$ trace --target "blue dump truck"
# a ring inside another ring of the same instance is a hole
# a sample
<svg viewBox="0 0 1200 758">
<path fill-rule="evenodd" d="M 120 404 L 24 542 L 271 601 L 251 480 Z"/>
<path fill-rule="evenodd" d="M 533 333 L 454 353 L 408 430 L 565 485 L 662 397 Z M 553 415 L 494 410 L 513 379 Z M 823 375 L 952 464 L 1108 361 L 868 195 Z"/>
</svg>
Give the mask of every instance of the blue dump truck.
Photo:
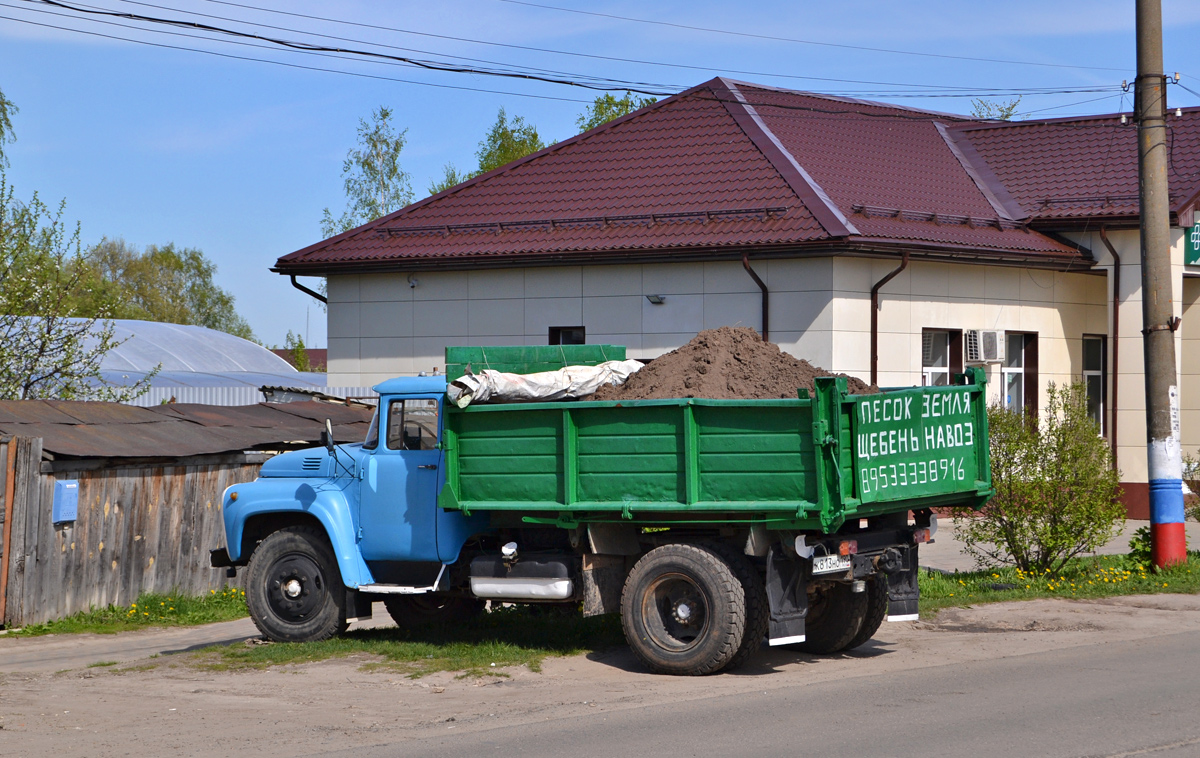
<svg viewBox="0 0 1200 758">
<path fill-rule="evenodd" d="M 447 383 L 473 364 L 521 374 L 624 357 L 623 348 L 613 346 L 448 348 L 447 375 L 397 378 L 380 384 L 378 408 L 365 440 L 335 441 L 327 430 L 324 447 L 285 453 L 266 461 L 257 480 L 230 487 L 223 496 L 226 545 L 212 551 L 212 564 L 234 575 L 243 568 L 249 611 L 262 634 L 275 641 L 310 641 L 339 634 L 381 599 L 399 626 L 462 621 L 483 610 L 485 602 L 559 604 L 589 615 L 619 612 L 629 646 L 652 671 L 674 674 L 708 674 L 737 667 L 765 641 L 821 655 L 866 643 L 885 620 L 915 620 L 918 610 L 918 550 L 936 531 L 935 506 L 982 506 L 991 494 L 983 371 L 971 369 L 948 386 L 901 389 L 868 395 L 849 395 L 844 379 L 818 379 L 813 393 L 800 389 L 795 399 L 578 401 L 481 404 L 460 409 L 446 400 Z"/>
</svg>

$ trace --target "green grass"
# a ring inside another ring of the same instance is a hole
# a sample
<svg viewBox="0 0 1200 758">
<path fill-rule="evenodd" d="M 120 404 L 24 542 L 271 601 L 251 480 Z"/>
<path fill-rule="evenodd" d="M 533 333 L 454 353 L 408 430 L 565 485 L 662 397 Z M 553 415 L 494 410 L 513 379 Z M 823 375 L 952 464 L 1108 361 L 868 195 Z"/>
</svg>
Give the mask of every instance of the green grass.
<svg viewBox="0 0 1200 758">
<path fill-rule="evenodd" d="M 88 668 L 109 667 L 118 665 L 118 661 L 98 661 L 87 666 Z"/>
<path fill-rule="evenodd" d="M 207 596 L 195 597 L 173 593 L 165 595 L 145 593 L 129 606 L 114 606 L 86 611 L 65 618 L 27 626 L 11 633 L 20 636 L 39 636 L 49 634 L 88 633 L 114 633 L 151 627 L 188 626 L 238 619 L 248 615 L 243 591 L 230 587 L 220 591 L 211 591 Z"/>
<path fill-rule="evenodd" d="M 921 571 L 919 576 L 921 616 L 930 617 L 945 607 L 962 607 L 976 604 L 1042 598 L 1097 598 L 1124 595 L 1170 593 L 1200 593 L 1200 553 L 1190 552 L 1187 563 L 1159 572 L 1152 570 L 1124 555 L 1091 557 L 1072 560 L 1062 571 L 1052 574 L 1032 575 L 1013 568 L 996 569 L 949 574 Z"/>
<path fill-rule="evenodd" d="M 369 656 L 364 668 L 396 671 L 415 678 L 438 671 L 456 671 L 471 675 L 504 675 L 499 668 L 524 665 L 533 671 L 540 671 L 542 661 L 549 656 L 566 656 L 624 645 L 619 619 L 613 615 L 586 618 L 542 612 L 537 608 L 511 607 L 498 609 L 464 624 L 439 626 L 416 630 L 392 628 L 360 630 L 320 642 L 212 647 L 194 654 L 193 662 L 202 668 L 218 670 L 258 669 L 287 664 L 306 663 L 347 656 Z"/>
</svg>

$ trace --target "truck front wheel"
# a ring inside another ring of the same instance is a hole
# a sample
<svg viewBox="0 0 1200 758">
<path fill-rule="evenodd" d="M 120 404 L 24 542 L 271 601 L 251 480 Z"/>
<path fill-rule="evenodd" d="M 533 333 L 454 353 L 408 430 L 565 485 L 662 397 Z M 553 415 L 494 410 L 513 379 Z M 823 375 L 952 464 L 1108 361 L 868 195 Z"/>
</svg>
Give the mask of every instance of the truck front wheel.
<svg viewBox="0 0 1200 758">
<path fill-rule="evenodd" d="M 246 598 L 251 616 L 258 629 L 268 638 L 280 642 L 304 642 L 326 639 L 345 630 L 345 594 L 335 557 L 323 533 L 314 527 L 294 526 L 274 532 L 262 541 L 252 555 L 247 572 Z"/>
<path fill-rule="evenodd" d="M 733 659 L 743 640 L 747 620 L 745 594 L 741 583 L 725 559 L 714 549 L 705 545 L 671 544 L 651 550 L 635 564 L 624 585 L 621 604 L 621 621 L 626 638 L 634 653 L 652 670 L 659 673 L 686 675 L 703 675 L 719 671 Z"/>
</svg>

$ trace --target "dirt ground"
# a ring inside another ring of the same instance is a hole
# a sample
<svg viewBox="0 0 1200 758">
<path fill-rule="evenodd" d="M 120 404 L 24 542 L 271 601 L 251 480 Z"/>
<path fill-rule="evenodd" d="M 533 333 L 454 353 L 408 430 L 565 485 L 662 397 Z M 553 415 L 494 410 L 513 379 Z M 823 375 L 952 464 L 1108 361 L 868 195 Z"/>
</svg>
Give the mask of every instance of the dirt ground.
<svg viewBox="0 0 1200 758">
<path fill-rule="evenodd" d="M 186 653 L 114 667 L 0 674 L 0 756 L 85 756 L 255 754 L 301 756 L 432 736 L 450 730 L 481 730 L 669 702 L 753 692 L 829 680 L 951 665 L 967 661 L 1027 655 L 1055 649 L 1142 639 L 1200 629 L 1200 595 L 1160 595 L 1089 601 L 1043 600 L 944 611 L 936 621 L 886 624 L 874 640 L 851 654 L 820 658 L 765 647 L 743 670 L 713 677 L 683 678 L 647 675 L 625 648 L 588 656 L 548 659 L 541 674 L 521 668 L 503 671 L 512 678 L 460 679 L 444 673 L 413 680 L 393 673 L 359 670 L 364 660 L 345 659 L 252 672 L 208 672 L 189 666 Z M 28 643 L 61 644 L 62 638 L 32 638 Z M 93 645 L 91 636 L 79 636 L 71 647 Z"/>
</svg>

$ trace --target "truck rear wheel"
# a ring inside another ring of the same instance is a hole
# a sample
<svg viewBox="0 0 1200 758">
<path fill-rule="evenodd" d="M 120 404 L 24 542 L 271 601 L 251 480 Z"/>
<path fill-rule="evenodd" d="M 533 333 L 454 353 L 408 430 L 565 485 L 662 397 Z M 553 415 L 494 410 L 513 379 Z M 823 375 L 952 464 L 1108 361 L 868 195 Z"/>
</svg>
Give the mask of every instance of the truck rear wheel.
<svg viewBox="0 0 1200 758">
<path fill-rule="evenodd" d="M 746 623 L 742 641 L 730 662 L 723 669 L 732 670 L 744 665 L 760 649 L 768 631 L 770 610 L 764 580 L 748 557 L 735 547 L 722 543 L 713 543 L 712 547 L 724 558 L 734 572 L 743 588 L 746 608 Z"/>
<path fill-rule="evenodd" d="M 323 533 L 317 528 L 306 526 L 293 526 L 272 533 L 260 543 L 251 557 L 247 574 L 246 599 L 251 616 L 258 629 L 267 637 L 278 642 L 304 642 L 326 639 L 346 629 L 345 594 L 335 557 Z"/>
<path fill-rule="evenodd" d="M 856 648 L 870 640 L 878 630 L 887 614 L 889 600 L 887 578 L 881 574 L 867 581 L 865 615 L 857 633 L 843 649 L 848 650 Z"/>
<path fill-rule="evenodd" d="M 815 592 L 809 596 L 809 609 L 805 621 L 805 641 L 787 647 L 811 654 L 831 654 L 845 649 L 858 633 L 866 616 L 867 592 L 854 593 L 848 583 L 831 582 L 816 585 Z"/>
<path fill-rule="evenodd" d="M 635 565 L 624 585 L 621 604 L 621 620 L 625 636 L 633 651 L 650 669 L 658 673 L 686 675 L 702 675 L 717 672 L 732 660 L 742 643 L 746 627 L 745 593 L 741 583 L 725 559 L 709 545 L 672 544 L 659 547 L 644 555 Z"/>
<path fill-rule="evenodd" d="M 386 595 L 383 601 L 389 614 L 400 628 L 417 628 L 442 624 L 454 624 L 463 623 L 475 617 L 483 610 L 484 602 L 470 597 L 439 594 L 426 594 L 422 595 Z"/>
</svg>

